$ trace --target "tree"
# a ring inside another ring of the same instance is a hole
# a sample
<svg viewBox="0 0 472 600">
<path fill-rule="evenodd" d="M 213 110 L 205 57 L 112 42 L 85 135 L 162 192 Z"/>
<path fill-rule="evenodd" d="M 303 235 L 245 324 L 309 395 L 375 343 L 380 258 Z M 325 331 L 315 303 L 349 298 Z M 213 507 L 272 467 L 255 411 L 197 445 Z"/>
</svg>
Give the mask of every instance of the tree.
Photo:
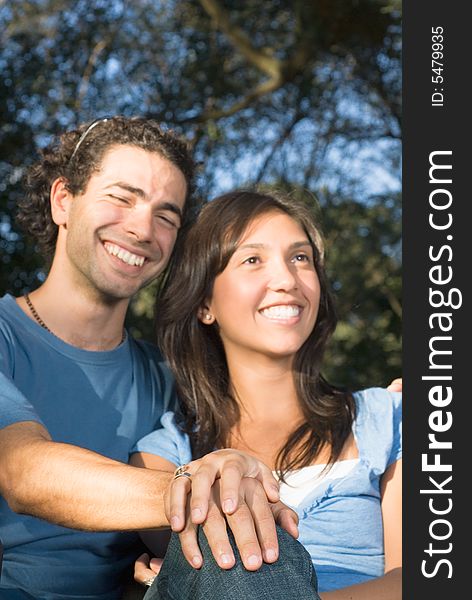
<svg viewBox="0 0 472 600">
<path fill-rule="evenodd" d="M 149 115 L 186 135 L 192 141 L 196 157 L 202 164 L 197 190 L 204 200 L 232 187 L 262 183 L 302 188 L 319 196 L 328 239 L 348 240 L 362 269 L 362 281 L 369 281 L 369 305 L 359 322 L 368 329 L 370 342 L 361 342 L 356 333 L 359 311 L 348 310 L 360 279 L 346 256 L 332 248 L 332 268 L 342 284 L 343 309 L 336 350 L 330 359 L 336 374 L 349 375 L 349 381 L 378 381 L 381 373 L 398 375 L 400 346 L 399 213 L 401 110 L 401 14 L 399 1 L 385 0 L 294 0 L 247 1 L 215 0 L 109 2 L 104 0 L 31 0 L 27 3 L 0 3 L 0 117 L 0 237 L 2 290 L 17 294 L 38 284 L 43 274 L 34 246 L 26 241 L 15 225 L 13 215 L 23 171 L 56 131 L 112 113 Z M 149 336 L 152 292 L 146 289 L 134 303 L 131 324 L 138 334 Z M 392 267 L 388 287 L 380 275 L 388 262 Z M 345 357 L 354 354 L 364 357 L 364 363 L 348 363 Z M 379 217 L 389 206 L 391 221 Z M 357 240 L 360 230 L 370 232 Z"/>
</svg>

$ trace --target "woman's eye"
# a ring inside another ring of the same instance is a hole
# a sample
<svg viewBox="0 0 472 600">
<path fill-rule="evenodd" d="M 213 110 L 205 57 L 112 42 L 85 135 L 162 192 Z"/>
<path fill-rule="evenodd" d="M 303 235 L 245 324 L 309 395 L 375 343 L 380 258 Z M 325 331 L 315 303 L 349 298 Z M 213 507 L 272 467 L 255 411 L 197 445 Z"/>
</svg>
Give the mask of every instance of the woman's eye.
<svg viewBox="0 0 472 600">
<path fill-rule="evenodd" d="M 257 264 L 259 260 L 259 257 L 255 256 L 252 256 L 243 261 L 243 264 Z"/>
<path fill-rule="evenodd" d="M 294 257 L 294 261 L 297 262 L 310 262 L 310 257 L 309 259 L 308 255 L 301 253 L 303 254 L 298 254 Z"/>
</svg>

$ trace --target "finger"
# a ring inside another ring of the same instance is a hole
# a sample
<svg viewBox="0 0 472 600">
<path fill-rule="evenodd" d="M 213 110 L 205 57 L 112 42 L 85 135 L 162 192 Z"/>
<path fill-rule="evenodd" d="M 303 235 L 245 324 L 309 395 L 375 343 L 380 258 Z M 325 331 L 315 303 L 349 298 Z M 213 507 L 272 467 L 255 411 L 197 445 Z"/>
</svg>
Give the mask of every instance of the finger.
<svg viewBox="0 0 472 600">
<path fill-rule="evenodd" d="M 164 559 L 155 557 L 150 560 L 150 561 L 149 565 L 151 570 L 156 574 L 158 574 L 162 568 L 163 560 Z"/>
<path fill-rule="evenodd" d="M 149 554 L 145 553 L 144 553 L 139 556 L 135 562 L 135 574 L 143 571 L 144 570 L 148 570 L 149 568 L 150 558 Z"/>
<path fill-rule="evenodd" d="M 267 499 L 265 491 L 259 484 L 253 491 L 246 494 L 246 502 L 252 514 L 256 533 L 263 557 L 265 562 L 270 563 L 275 562 L 279 555 L 279 549 L 275 521 L 271 506 Z"/>
<path fill-rule="evenodd" d="M 172 481 L 168 494 L 166 494 L 166 511 L 172 531 L 181 532 L 185 525 L 187 500 L 188 495 L 191 489 L 191 481 L 186 477 L 180 477 Z"/>
<path fill-rule="evenodd" d="M 192 523 L 189 513 L 190 513 L 190 502 L 188 499 L 186 514 L 186 522 L 185 526 L 179 535 L 182 551 L 186 559 L 192 567 L 199 569 L 203 563 L 203 558 L 198 543 L 198 526 Z"/>
<path fill-rule="evenodd" d="M 232 514 L 237 509 L 239 500 L 239 492 L 242 476 L 239 464 L 235 460 L 224 464 L 221 472 L 220 487 L 220 498 L 221 506 L 225 514 Z"/>
<path fill-rule="evenodd" d="M 222 481 L 228 472 L 228 486 L 224 486 L 227 493 L 224 498 L 234 501 L 234 505 L 233 510 L 225 510 L 225 513 L 230 514 L 236 509 L 239 496 L 239 485 L 242 477 L 249 477 L 254 478 L 261 482 L 270 501 L 276 503 L 279 499 L 279 485 L 272 472 L 264 463 L 254 457 L 244 453 L 226 449 L 218 451 L 222 465 L 220 469 Z"/>
<path fill-rule="evenodd" d="M 144 553 L 138 557 L 135 563 L 134 572 L 134 577 L 135 581 L 143 585 L 145 584 L 145 582 L 156 575 L 155 571 L 149 568 L 150 558 L 148 554 Z"/>
<path fill-rule="evenodd" d="M 402 378 L 395 378 L 390 384 L 387 388 L 387 390 L 401 392 L 402 390 Z"/>
<path fill-rule="evenodd" d="M 252 514 L 244 499 L 240 499 L 238 509 L 231 515 L 227 516 L 228 523 L 234 536 L 236 545 L 238 549 L 243 563 L 246 569 L 253 572 L 262 566 L 262 552 L 259 544 L 254 521 Z"/>
<path fill-rule="evenodd" d="M 221 505 L 225 514 L 232 514 L 238 508 L 240 482 L 243 477 L 250 477 L 258 479 L 262 484 L 270 501 L 276 503 L 279 499 L 279 486 L 270 469 L 256 458 L 234 450 L 223 449 L 213 452 L 201 459 L 199 468 L 195 471 L 192 464 L 192 519 L 194 523 L 202 523 L 207 513 L 211 487 L 217 478 L 221 478 Z"/>
<path fill-rule="evenodd" d="M 228 537 L 226 519 L 214 502 L 212 502 L 209 507 L 208 514 L 203 527 L 204 532 L 214 558 L 218 565 L 223 569 L 228 569 L 234 566 L 235 562 L 235 556 Z"/>
<path fill-rule="evenodd" d="M 275 522 L 279 525 L 295 538 L 298 538 L 299 535 L 298 522 L 299 521 L 297 513 L 281 502 L 279 502 L 271 505 L 271 509 L 274 516 Z"/>
<path fill-rule="evenodd" d="M 188 563 L 194 568 L 199 569 L 203 563 L 203 558 L 198 543 L 197 534 L 198 526 L 189 521 L 188 525 L 179 534 L 182 551 Z"/>
<path fill-rule="evenodd" d="M 191 515 L 192 522 L 196 524 L 202 524 L 207 518 L 212 487 L 218 475 L 218 470 L 216 465 L 203 463 L 192 477 L 192 492 L 190 501 Z"/>
<path fill-rule="evenodd" d="M 260 467 L 259 474 L 257 478 L 262 484 L 266 494 L 269 501 L 275 503 L 280 500 L 279 485 L 272 472 L 267 466 L 260 462 Z"/>
</svg>

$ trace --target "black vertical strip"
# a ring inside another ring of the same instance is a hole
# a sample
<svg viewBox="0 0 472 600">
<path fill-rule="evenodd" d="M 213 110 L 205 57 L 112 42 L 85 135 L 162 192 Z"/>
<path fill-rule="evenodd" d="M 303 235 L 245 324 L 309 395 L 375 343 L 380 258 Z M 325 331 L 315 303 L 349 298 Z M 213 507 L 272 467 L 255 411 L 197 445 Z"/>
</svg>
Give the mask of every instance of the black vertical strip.
<svg viewBox="0 0 472 600">
<path fill-rule="evenodd" d="M 472 426 L 471 304 L 472 250 L 472 196 L 468 180 L 472 175 L 471 154 L 471 103 L 469 98 L 472 31 L 470 3 L 452 0 L 446 2 L 405 0 L 403 7 L 403 227 L 404 317 L 403 369 L 404 385 L 404 598 L 436 600 L 469 595 L 465 564 L 469 562 L 468 546 L 472 506 L 472 481 L 471 454 Z"/>
</svg>

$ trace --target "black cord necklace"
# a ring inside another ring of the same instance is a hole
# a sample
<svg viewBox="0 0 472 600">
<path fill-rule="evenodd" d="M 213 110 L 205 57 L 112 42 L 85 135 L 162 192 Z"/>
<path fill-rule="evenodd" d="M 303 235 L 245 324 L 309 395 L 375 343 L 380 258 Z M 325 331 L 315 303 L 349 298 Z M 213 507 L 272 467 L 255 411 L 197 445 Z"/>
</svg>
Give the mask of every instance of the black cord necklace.
<svg viewBox="0 0 472 600">
<path fill-rule="evenodd" d="M 57 337 L 45 323 L 39 315 L 34 306 L 27 292 L 24 296 L 26 302 L 34 318 L 39 325 L 47 331 L 56 337 Z M 123 329 L 122 337 L 120 343 L 120 344 L 124 342 L 125 338 L 125 330 Z"/>
<path fill-rule="evenodd" d="M 38 323 L 39 325 L 52 334 L 55 335 L 48 327 L 38 314 L 33 304 L 32 303 L 28 294 L 25 294 L 24 297 L 27 304 L 33 316 Z"/>
</svg>

